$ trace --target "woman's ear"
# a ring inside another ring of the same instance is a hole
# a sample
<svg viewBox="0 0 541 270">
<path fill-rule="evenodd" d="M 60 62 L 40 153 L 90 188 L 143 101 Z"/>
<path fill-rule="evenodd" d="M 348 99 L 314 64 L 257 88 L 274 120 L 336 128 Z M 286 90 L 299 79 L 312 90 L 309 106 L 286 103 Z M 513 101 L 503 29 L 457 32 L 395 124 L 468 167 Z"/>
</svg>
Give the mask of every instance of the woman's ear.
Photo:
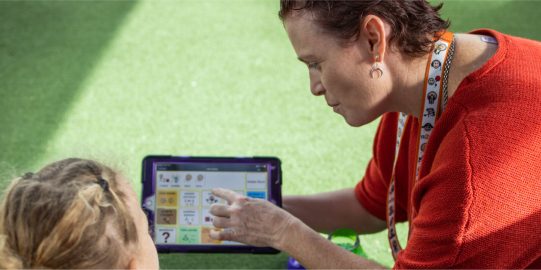
<svg viewBox="0 0 541 270">
<path fill-rule="evenodd" d="M 386 42 L 387 35 L 385 27 L 385 24 L 382 19 L 377 16 L 373 15 L 367 15 L 361 23 L 360 32 L 360 41 L 368 43 L 369 54 L 373 56 L 374 62 L 381 62 L 384 60 L 387 44 L 387 40 Z"/>
</svg>

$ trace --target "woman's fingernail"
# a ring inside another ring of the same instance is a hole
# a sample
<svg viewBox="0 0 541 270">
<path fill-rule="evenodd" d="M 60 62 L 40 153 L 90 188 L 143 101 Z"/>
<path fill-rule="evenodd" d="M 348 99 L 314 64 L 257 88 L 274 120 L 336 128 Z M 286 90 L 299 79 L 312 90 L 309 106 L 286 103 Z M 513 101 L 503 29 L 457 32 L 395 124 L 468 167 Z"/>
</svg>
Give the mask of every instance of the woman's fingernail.
<svg viewBox="0 0 541 270">
<path fill-rule="evenodd" d="M 220 232 L 213 229 L 211 229 L 209 233 L 210 238 L 215 239 L 213 240 L 218 240 L 219 233 Z"/>
</svg>

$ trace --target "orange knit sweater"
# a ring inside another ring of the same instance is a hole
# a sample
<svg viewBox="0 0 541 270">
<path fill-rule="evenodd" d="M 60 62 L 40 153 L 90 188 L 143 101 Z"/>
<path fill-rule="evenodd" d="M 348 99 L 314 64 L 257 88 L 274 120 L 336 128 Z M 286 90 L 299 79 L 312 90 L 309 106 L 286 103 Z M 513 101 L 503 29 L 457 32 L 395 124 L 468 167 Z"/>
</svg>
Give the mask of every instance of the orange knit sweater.
<svg viewBox="0 0 541 270">
<path fill-rule="evenodd" d="M 407 247 L 399 254 L 394 268 L 541 268 L 541 43 L 507 35 L 490 30 L 478 30 L 473 33 L 496 37 L 499 47 L 495 55 L 482 67 L 465 78 L 449 101 L 446 110 L 437 122 L 427 145 L 420 172 L 420 180 L 414 185 L 414 174 L 418 119 L 409 116 L 402 146 L 397 163 L 396 188 L 397 221 L 410 221 L 410 233 Z M 374 155 L 363 178 L 355 188 L 358 201 L 372 214 L 384 220 L 387 190 L 391 176 L 395 148 L 397 113 L 389 113 L 383 116 L 375 138 Z"/>
</svg>

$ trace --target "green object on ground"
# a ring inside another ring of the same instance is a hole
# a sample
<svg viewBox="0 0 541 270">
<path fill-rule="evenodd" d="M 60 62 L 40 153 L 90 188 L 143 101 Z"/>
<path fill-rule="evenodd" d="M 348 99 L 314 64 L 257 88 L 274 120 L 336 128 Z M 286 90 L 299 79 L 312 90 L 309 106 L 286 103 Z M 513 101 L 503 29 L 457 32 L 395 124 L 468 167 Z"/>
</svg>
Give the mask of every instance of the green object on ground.
<svg viewBox="0 0 541 270">
<path fill-rule="evenodd" d="M 354 230 L 348 229 L 338 229 L 329 235 L 328 239 L 332 242 L 341 247 L 355 254 L 368 258 L 362 247 L 358 234 Z"/>
</svg>

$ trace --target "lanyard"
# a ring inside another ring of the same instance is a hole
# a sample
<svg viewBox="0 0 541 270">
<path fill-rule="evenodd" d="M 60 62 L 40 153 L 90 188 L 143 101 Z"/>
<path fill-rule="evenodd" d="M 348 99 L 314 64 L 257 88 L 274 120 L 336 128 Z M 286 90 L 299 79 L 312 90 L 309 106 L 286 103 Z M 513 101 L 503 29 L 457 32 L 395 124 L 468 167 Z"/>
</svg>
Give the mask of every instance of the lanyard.
<svg viewBox="0 0 541 270">
<path fill-rule="evenodd" d="M 446 32 L 434 43 L 432 52 L 427 63 L 423 88 L 423 96 L 420 119 L 419 136 L 417 139 L 417 145 L 418 149 L 415 162 L 415 184 L 419 179 L 419 173 L 423 156 L 431 133 L 437 119 L 444 110 L 447 103 L 447 79 L 454 49 L 453 32 Z M 397 135 L 392 174 L 387 197 L 387 207 L 386 205 L 387 216 L 388 238 L 394 260 L 402 249 L 398 239 L 395 226 L 396 220 L 395 192 L 396 166 L 400 147 L 407 120 L 407 114 L 400 112 L 397 127 Z"/>
</svg>

